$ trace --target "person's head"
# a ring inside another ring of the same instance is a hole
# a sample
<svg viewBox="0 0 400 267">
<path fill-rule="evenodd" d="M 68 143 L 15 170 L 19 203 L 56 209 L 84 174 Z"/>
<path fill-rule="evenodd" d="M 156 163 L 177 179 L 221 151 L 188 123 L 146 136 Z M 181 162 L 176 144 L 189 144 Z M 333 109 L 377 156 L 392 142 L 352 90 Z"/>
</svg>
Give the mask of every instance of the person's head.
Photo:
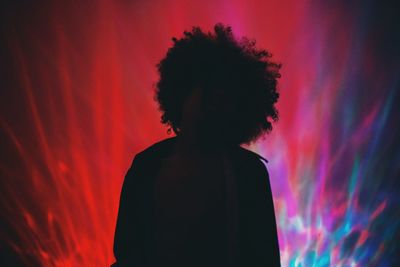
<svg viewBox="0 0 400 267">
<path fill-rule="evenodd" d="M 268 59 L 273 55 L 266 50 L 255 48 L 255 41 L 243 37 L 239 40 L 234 39 L 231 28 L 218 22 L 214 27 L 215 34 L 202 32 L 201 27 L 193 27 L 191 32 L 184 31 L 184 37 L 180 39 L 173 37 L 174 46 L 169 49 L 166 56 L 157 65 L 160 78 L 156 85 L 154 99 L 159 103 L 159 109 L 162 113 L 161 122 L 170 126 L 176 135 L 189 130 L 184 128 L 191 127 L 210 141 L 223 142 L 229 145 L 249 144 L 265 133 L 269 133 L 272 129 L 271 120 L 275 122 L 278 118 L 278 111 L 274 108 L 279 96 L 277 89 L 277 80 L 280 76 L 279 70 L 282 66 Z"/>
</svg>

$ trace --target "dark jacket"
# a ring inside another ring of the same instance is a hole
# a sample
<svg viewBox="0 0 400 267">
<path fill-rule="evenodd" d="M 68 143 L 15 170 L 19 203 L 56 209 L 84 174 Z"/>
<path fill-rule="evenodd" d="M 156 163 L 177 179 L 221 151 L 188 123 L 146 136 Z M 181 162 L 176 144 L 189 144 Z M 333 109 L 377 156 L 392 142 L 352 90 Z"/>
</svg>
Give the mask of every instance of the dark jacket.
<svg viewBox="0 0 400 267">
<path fill-rule="evenodd" d="M 261 160 L 268 161 L 256 153 L 239 146 L 229 150 L 234 170 L 238 193 L 239 233 L 239 241 L 240 259 L 237 266 L 244 267 L 273 267 L 280 266 L 280 258 L 273 202 L 268 173 L 267 169 Z M 153 181 L 162 159 L 167 156 L 177 137 L 171 137 L 161 141 L 136 154 L 130 167 L 126 174 L 121 191 L 120 202 L 114 240 L 114 253 L 116 261 L 111 267 L 150 267 L 148 260 L 151 256 L 152 246 L 152 227 L 153 219 L 152 208 L 153 190 L 154 186 Z"/>
</svg>

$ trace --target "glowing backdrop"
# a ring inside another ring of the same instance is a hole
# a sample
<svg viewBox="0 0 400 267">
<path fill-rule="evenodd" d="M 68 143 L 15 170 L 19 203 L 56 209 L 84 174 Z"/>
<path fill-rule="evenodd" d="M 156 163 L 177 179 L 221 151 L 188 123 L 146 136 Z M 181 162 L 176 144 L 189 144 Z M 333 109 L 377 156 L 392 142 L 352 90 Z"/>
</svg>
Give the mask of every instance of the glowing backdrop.
<svg viewBox="0 0 400 267">
<path fill-rule="evenodd" d="M 271 135 L 248 148 L 268 158 L 278 226 L 282 266 L 394 266 L 399 250 L 400 203 L 399 190 L 399 144 L 398 107 L 400 74 L 399 52 L 400 38 L 396 30 L 394 9 L 367 0 L 362 3 L 343 1 L 228 1 L 122 1 L 37 1 L 20 1 L 3 4 L 2 18 L 1 71 L 1 188 L 1 257 L 28 266 L 108 266 L 113 262 L 112 245 L 120 190 L 124 176 L 135 154 L 155 142 L 168 137 L 166 130 L 159 122 L 161 116 L 153 99 L 153 84 L 157 79 L 155 65 L 172 44 L 171 36 L 180 36 L 194 24 L 209 31 L 217 21 L 231 25 L 235 35 L 256 38 L 258 46 L 268 49 L 283 66 L 280 82 L 280 118 Z"/>
</svg>

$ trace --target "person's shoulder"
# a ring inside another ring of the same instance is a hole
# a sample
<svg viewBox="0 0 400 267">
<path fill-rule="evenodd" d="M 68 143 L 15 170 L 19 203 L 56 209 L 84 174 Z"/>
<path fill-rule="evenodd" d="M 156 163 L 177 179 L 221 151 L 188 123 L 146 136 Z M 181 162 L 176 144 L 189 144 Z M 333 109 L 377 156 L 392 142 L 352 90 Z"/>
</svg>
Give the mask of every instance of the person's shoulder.
<svg viewBox="0 0 400 267">
<path fill-rule="evenodd" d="M 238 148 L 239 152 L 249 158 L 261 161 L 265 161 L 263 162 L 268 163 L 268 160 L 266 158 L 255 152 L 240 146 Z"/>
<path fill-rule="evenodd" d="M 146 158 L 161 157 L 165 155 L 172 146 L 176 139 L 176 136 L 173 137 L 165 138 L 150 145 L 146 148 L 138 152 L 135 157 L 140 158 Z"/>
</svg>

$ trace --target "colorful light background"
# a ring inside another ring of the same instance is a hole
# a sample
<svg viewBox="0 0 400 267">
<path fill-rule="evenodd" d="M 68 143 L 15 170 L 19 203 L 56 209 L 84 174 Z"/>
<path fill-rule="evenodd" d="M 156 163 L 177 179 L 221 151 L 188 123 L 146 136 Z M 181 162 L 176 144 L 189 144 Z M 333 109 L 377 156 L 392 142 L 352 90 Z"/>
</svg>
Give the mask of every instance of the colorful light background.
<svg viewBox="0 0 400 267">
<path fill-rule="evenodd" d="M 216 22 L 230 24 L 235 35 L 255 38 L 258 47 L 269 49 L 275 60 L 283 64 L 279 86 L 281 96 L 279 104 L 280 118 L 272 133 L 247 148 L 267 157 L 277 219 L 282 266 L 298 267 L 347 266 L 399 266 L 400 218 L 399 173 L 400 168 L 399 137 L 400 36 L 397 18 L 399 10 L 386 1 L 251 1 L 247 0 L 221 1 L 161 1 L 102 1 L 9 1 L 1 4 L 1 134 L 0 197 L 1 233 L 1 266 L 108 266 L 113 262 L 112 245 L 121 186 L 125 174 L 135 154 L 152 144 L 169 136 L 160 121 L 160 115 L 153 97 L 153 84 L 158 79 L 155 66 L 173 43 L 170 39 L 197 25 L 208 32 Z"/>
</svg>

